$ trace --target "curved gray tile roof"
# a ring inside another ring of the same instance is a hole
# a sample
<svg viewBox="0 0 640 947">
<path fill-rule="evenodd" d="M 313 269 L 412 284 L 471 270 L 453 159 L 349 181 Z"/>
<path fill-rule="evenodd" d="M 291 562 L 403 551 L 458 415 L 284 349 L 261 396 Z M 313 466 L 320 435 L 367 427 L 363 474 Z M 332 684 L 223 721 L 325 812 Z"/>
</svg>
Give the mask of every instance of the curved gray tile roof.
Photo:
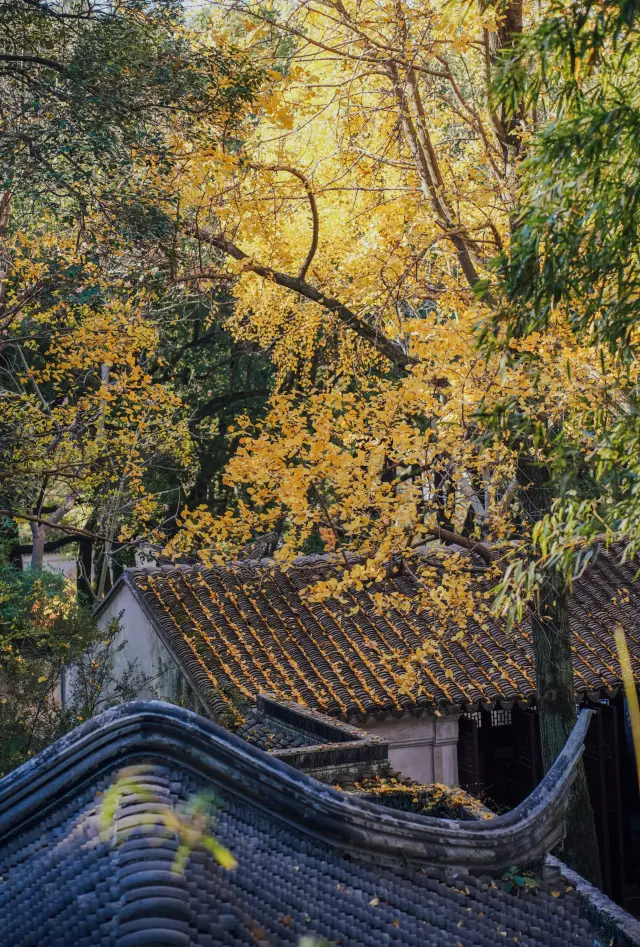
<svg viewBox="0 0 640 947">
<path fill-rule="evenodd" d="M 0 943 L 9 947 L 136 947 L 143 944 L 212 947 L 297 945 L 300 937 L 310 933 L 347 947 L 485 947 L 513 942 L 525 947 L 593 947 L 595 933 L 581 900 L 560 883 L 554 896 L 542 889 L 516 897 L 476 873 L 490 869 L 499 874 L 511 859 L 521 864 L 558 839 L 558 816 L 552 802 L 568 786 L 571 761 L 578 757 L 583 733 L 578 729 L 556 774 L 514 812 L 480 824 L 433 819 L 390 810 L 350 798 L 294 770 L 195 714 L 161 702 L 134 702 L 91 720 L 0 782 Z M 236 857 L 239 867 L 229 872 L 197 845 L 182 872 L 175 869 L 176 837 L 159 814 L 163 806 L 173 807 L 212 787 L 223 803 L 213 833 Z M 100 834 L 104 792 L 122 768 L 146 796 L 124 793 L 109 825 L 116 835 L 104 838 Z"/>
</svg>

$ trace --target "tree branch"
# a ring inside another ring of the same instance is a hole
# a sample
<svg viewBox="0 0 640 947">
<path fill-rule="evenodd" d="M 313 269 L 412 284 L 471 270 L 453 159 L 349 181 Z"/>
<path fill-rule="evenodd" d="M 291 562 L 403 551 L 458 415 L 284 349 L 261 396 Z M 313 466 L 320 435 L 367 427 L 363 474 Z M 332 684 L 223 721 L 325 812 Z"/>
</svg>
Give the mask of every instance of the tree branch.
<svg viewBox="0 0 640 947">
<path fill-rule="evenodd" d="M 206 417 L 224 409 L 239 401 L 259 397 L 266 397 L 270 394 L 269 389 L 265 388 L 264 389 L 250 390 L 232 392 L 212 398 L 195 411 L 190 420 L 190 425 L 194 424 Z"/>
<path fill-rule="evenodd" d="M 216 281 L 232 281 L 237 278 L 237 274 L 226 274 L 213 271 L 203 271 L 199 273 L 188 274 L 183 276 L 171 278 L 170 282 L 175 283 L 180 283 L 193 282 L 201 280 Z"/>
<path fill-rule="evenodd" d="M 441 527 L 429 528 L 429 534 L 447 543 L 455 544 L 467 549 L 478 554 L 488 566 L 492 565 L 492 558 L 490 549 L 484 544 L 463 536 L 457 533 Z M 422 537 L 416 545 L 421 545 L 425 542 Z"/>
<path fill-rule="evenodd" d="M 393 64 L 389 64 L 388 71 L 394 90 L 400 113 L 400 123 L 405 139 L 414 158 L 423 193 L 430 204 L 443 231 L 449 238 L 457 254 L 461 269 L 473 290 L 481 280 L 475 263 L 472 245 L 467 233 L 455 222 L 455 216 L 448 204 L 445 194 L 444 183 L 435 150 L 428 130 L 426 116 L 413 69 L 408 70 L 406 80 L 409 91 L 408 97 L 398 69 Z M 483 300 L 493 308 L 495 301 L 486 293 Z M 417 122 L 413 117 L 409 99 L 413 102 Z"/>
<path fill-rule="evenodd" d="M 44 547 L 44 553 L 52 553 L 69 545 L 79 542 L 79 537 L 72 535 L 68 535 L 56 540 L 45 542 Z M 29 555 L 33 550 L 33 544 L 25 544 L 15 547 L 17 553 L 21 555 Z"/>
<path fill-rule="evenodd" d="M 44 518 L 40 516 L 34 516 L 27 514 L 20 513 L 6 509 L 0 509 L 0 515 L 5 515 L 15 519 L 49 527 L 53 529 L 68 533 L 78 537 L 95 540 L 106 541 L 110 541 L 106 536 L 88 531 L 79 527 L 67 526 Z"/>
<path fill-rule="evenodd" d="M 51 68 L 63 74 L 67 74 L 66 68 L 56 61 L 37 56 L 23 55 L 17 55 L 4 53 L 0 53 L 0 62 L 30 63 L 35 64 L 42 65 L 48 68 Z"/>
<path fill-rule="evenodd" d="M 305 189 L 310 205 L 312 215 L 313 227 L 311 244 L 309 250 L 300 270 L 297 279 L 304 280 L 307 272 L 317 250 L 318 245 L 319 225 L 319 218 L 315 196 L 312 189 L 311 184 L 305 174 L 293 167 L 288 165 L 273 165 L 269 166 L 255 165 L 251 164 L 250 167 L 256 170 L 263 170 L 275 172 L 281 171 L 291 174 L 301 181 Z"/>
<path fill-rule="evenodd" d="M 401 344 L 389 339 L 358 316 L 344 304 L 313 286 L 304 280 L 252 261 L 248 255 L 222 234 L 216 235 L 193 224 L 188 229 L 198 239 L 213 246 L 235 259 L 244 262 L 246 269 L 274 282 L 278 285 L 291 290 L 304 298 L 317 303 L 338 317 L 345 326 L 370 343 L 400 371 L 404 372 L 417 361 L 406 352 Z"/>
</svg>

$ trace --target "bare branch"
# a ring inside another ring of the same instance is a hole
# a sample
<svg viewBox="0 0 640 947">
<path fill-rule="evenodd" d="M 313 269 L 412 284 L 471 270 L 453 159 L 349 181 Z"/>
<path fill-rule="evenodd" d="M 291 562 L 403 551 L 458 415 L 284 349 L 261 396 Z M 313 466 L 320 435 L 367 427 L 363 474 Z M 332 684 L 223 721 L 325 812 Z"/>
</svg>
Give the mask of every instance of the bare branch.
<svg viewBox="0 0 640 947">
<path fill-rule="evenodd" d="M 454 215 L 447 203 L 442 175 L 427 126 L 426 116 L 414 72 L 409 68 L 407 75 L 408 97 L 398 70 L 393 64 L 389 64 L 388 71 L 392 81 L 400 112 L 400 122 L 406 140 L 413 155 L 424 194 L 431 205 L 439 223 L 455 248 L 462 271 L 472 289 L 481 281 L 474 258 L 471 243 L 465 231 L 455 222 Z M 486 294 L 484 300 L 489 306 L 493 306 L 493 300 Z M 408 99 L 413 103 L 417 121 L 413 117 Z"/>
<path fill-rule="evenodd" d="M 43 518 L 43 517 L 20 513 L 6 509 L 0 509 L 0 515 L 5 515 L 11 518 L 45 526 L 80 537 L 93 540 L 108 541 L 107 537 L 100 534 L 88 531 L 79 527 L 69 526 Z"/>
<path fill-rule="evenodd" d="M 267 166 L 257 165 L 249 165 L 252 169 L 276 172 L 280 171 L 288 173 L 300 180 L 304 187 L 310 204 L 313 223 L 313 228 L 311 244 L 309 250 L 298 275 L 299 280 L 304 280 L 307 272 L 317 250 L 318 245 L 319 225 L 319 219 L 317 205 L 311 184 L 305 174 L 293 167 L 288 165 L 271 165 Z"/>
</svg>

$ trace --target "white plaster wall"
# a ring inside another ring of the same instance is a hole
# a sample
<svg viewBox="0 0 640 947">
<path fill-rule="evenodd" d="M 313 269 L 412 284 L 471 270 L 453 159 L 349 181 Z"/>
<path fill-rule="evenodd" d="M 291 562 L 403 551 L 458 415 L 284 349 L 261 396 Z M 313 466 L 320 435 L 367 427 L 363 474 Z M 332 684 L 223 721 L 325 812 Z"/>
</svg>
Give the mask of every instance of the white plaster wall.
<svg viewBox="0 0 640 947">
<path fill-rule="evenodd" d="M 181 672 L 171 655 L 164 645 L 128 586 L 122 585 L 117 593 L 99 616 L 98 622 L 101 627 L 106 628 L 112 618 L 119 618 L 121 629 L 114 643 L 113 672 L 117 679 L 126 669 L 129 662 L 136 661 L 136 670 L 152 678 L 151 687 L 141 692 L 138 696 L 143 699 L 155 696 L 171 700 L 177 700 L 181 693 Z M 116 646 L 125 639 L 126 643 L 122 651 L 115 653 Z"/>
<path fill-rule="evenodd" d="M 458 785 L 457 745 L 458 737 L 458 722 L 456 718 L 447 717 L 424 716 L 417 718 L 407 715 L 399 719 L 390 718 L 383 722 L 371 721 L 359 726 L 363 729 L 384 739 L 389 742 L 389 758 L 391 765 L 403 775 L 422 783 L 440 783 L 450 786 Z"/>
<path fill-rule="evenodd" d="M 43 557 L 43 568 L 48 571 L 61 572 L 75 584 L 76 580 L 76 560 L 75 556 L 66 556 L 60 553 L 45 553 Z M 31 554 L 21 556 L 24 569 L 30 568 L 31 562 Z"/>
<path fill-rule="evenodd" d="M 457 718 L 446 717 L 444 718 L 436 718 L 436 737 L 434 745 L 434 769 L 435 781 L 448 786 L 455 786 L 459 784 L 458 769 L 458 736 L 459 730 Z"/>
</svg>

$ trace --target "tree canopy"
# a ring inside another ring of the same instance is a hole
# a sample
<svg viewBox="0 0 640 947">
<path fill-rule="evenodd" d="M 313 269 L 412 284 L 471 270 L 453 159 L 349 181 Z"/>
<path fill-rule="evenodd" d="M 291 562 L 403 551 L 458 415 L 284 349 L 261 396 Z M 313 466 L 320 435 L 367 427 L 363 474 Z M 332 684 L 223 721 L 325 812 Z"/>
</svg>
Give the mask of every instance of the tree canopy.
<svg viewBox="0 0 640 947">
<path fill-rule="evenodd" d="M 171 386 L 157 381 L 159 362 L 164 360 L 162 311 L 172 306 L 175 324 L 180 321 L 182 297 L 174 280 L 177 254 L 176 223 L 180 215 L 177 181 L 193 144 L 213 152 L 233 147 L 263 74 L 238 51 L 189 30 L 176 4 L 35 4 L 18 0 L 2 8 L 5 51 L 0 59 L 3 105 L 0 133 L 0 171 L 2 178 L 2 256 L 0 264 L 0 355 L 4 431 L 1 453 L 5 514 L 32 524 L 34 564 L 41 563 L 47 535 L 63 532 L 58 543 L 89 536 L 107 548 L 148 536 L 179 504 L 179 485 L 192 468 L 193 447 L 188 408 Z M 173 470 L 172 487 L 158 481 L 158 469 Z M 96 589 L 104 592 L 104 574 Z"/>
<path fill-rule="evenodd" d="M 184 219 L 205 256 L 190 277 L 227 282 L 235 300 L 228 324 L 236 336 L 268 348 L 276 368 L 276 395 L 260 428 L 245 425 L 242 446 L 227 468 L 239 505 L 219 520 L 206 509 L 189 511 L 173 547 L 228 555 L 257 533 L 285 523 L 280 558 L 289 559 L 308 543 L 365 557 L 361 577 L 381 576 L 394 555 L 415 572 L 424 566 L 424 541 L 443 537 L 486 555 L 485 544 L 508 550 L 528 535 L 514 481 L 519 456 L 539 449 L 543 432 L 572 431 L 577 451 L 582 449 L 586 411 L 604 409 L 620 373 L 613 358 L 580 344 L 567 319 L 557 319 L 544 331 L 509 343 L 529 359 L 478 349 L 478 334 L 502 310 L 493 261 L 507 251 L 519 204 L 519 164 L 533 132 L 524 100 L 519 114 L 494 92 L 504 59 L 525 26 L 521 10 L 510 4 L 507 20 L 498 5 L 459 7 L 436 3 L 419 6 L 325 5 L 319 10 L 298 4 L 281 20 L 260 3 L 242 5 L 246 46 L 268 58 L 275 78 L 253 131 L 233 160 L 190 179 Z M 486 421 L 498 415 L 497 429 Z"/>
</svg>

